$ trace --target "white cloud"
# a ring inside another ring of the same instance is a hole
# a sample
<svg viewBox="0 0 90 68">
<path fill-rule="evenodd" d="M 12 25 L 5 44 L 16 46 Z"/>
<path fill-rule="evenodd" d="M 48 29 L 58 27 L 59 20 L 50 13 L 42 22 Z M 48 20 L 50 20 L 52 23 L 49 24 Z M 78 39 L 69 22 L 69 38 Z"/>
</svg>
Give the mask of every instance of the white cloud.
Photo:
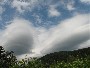
<svg viewBox="0 0 90 68">
<path fill-rule="evenodd" d="M 38 0 L 34 0 L 24 1 L 20 0 L 22 1 L 18 0 L 13 0 L 12 5 L 11 5 L 14 9 L 14 6 L 17 10 L 18 11 L 21 13 L 28 9 L 30 11 L 38 2 Z"/>
<path fill-rule="evenodd" d="M 53 27 L 49 29 L 42 28 L 38 28 L 39 31 L 38 36 L 39 41 L 40 45 L 41 46 L 35 46 L 37 47 L 33 49 L 33 52 L 39 53 L 41 55 L 44 55 L 48 53 L 55 52 L 63 50 L 72 50 L 86 47 L 90 47 L 90 45 L 86 44 L 87 45 L 83 45 L 85 44 L 84 42 L 88 41 L 90 38 L 89 39 L 90 33 L 89 35 L 90 29 L 90 25 L 88 14 L 79 14 L 81 15 L 77 15 L 69 19 L 65 20 L 61 22 L 56 26 Z M 41 54 L 40 53 L 41 51 Z"/>
<path fill-rule="evenodd" d="M 23 12 L 24 10 L 25 9 L 26 9 L 29 4 L 28 2 L 22 2 L 18 0 L 14 0 L 12 3 L 12 7 L 14 7 L 18 10 L 16 11 Z"/>
<path fill-rule="evenodd" d="M 74 3 L 75 5 L 75 1 L 73 0 L 71 0 L 66 3 L 64 3 L 66 9 L 70 11 L 75 10 Z"/>
<path fill-rule="evenodd" d="M 78 15 L 70 19 L 64 20 L 66 21 L 60 22 L 60 24 L 59 25 L 49 30 L 48 33 L 49 34 L 48 37 L 45 37 L 46 42 L 45 40 L 42 45 L 44 46 L 41 51 L 43 55 L 43 53 L 47 53 L 45 54 L 49 53 L 54 52 L 62 50 L 69 50 L 78 49 L 79 46 L 78 45 L 88 40 L 89 38 L 90 40 L 89 35 L 89 31 L 90 33 L 89 28 L 90 25 L 89 24 L 90 22 L 89 21 L 88 14 L 84 15 Z M 87 45 L 88 48 L 90 45 Z M 47 36 L 47 31 L 46 34 Z M 44 34 L 45 36 L 45 33 Z"/>
<path fill-rule="evenodd" d="M 48 12 L 48 15 L 51 17 L 60 16 L 61 15 L 59 11 L 57 10 L 55 5 L 50 5 Z"/>
<path fill-rule="evenodd" d="M 89 35 L 89 31 L 90 33 L 89 28 L 90 30 L 89 25 L 90 27 L 88 14 L 81 14 L 76 16 L 75 16 L 69 19 L 63 20 L 65 21 L 59 22 L 60 23 L 56 26 L 51 27 L 53 28 L 47 29 L 42 27 L 38 28 L 34 27 L 29 21 L 23 19 L 17 18 L 12 21 L 12 23 L 7 26 L 6 29 L 1 32 L 0 42 L 3 47 L 4 45 L 5 50 L 11 50 L 15 52 L 16 55 L 17 53 L 18 58 L 22 57 L 23 59 L 26 54 L 29 56 L 27 57 L 32 56 L 43 56 L 45 54 L 58 51 L 63 50 L 72 50 L 85 47 L 89 47 L 90 45 L 86 44 L 87 45 L 83 45 L 85 44 L 84 42 L 88 43 L 88 40 L 90 40 Z"/>
<path fill-rule="evenodd" d="M 90 4 L 90 0 L 79 0 L 83 3 Z"/>
<path fill-rule="evenodd" d="M 35 30 L 32 26 L 33 25 L 28 24 L 31 23 L 27 21 L 22 19 L 16 19 L 14 20 L 13 20 L 11 24 L 7 25 L 5 30 L 3 31 L 2 36 L 0 39 L 0 41 L 1 45 L 6 49 L 4 50 L 10 51 L 14 51 L 16 55 L 22 55 L 20 54 L 30 53 L 35 44 L 36 42 L 35 43 L 36 38 L 35 40 L 35 33 L 36 35 Z"/>
<path fill-rule="evenodd" d="M 68 10 L 75 10 L 75 8 L 72 4 L 68 4 L 67 7 Z"/>
</svg>

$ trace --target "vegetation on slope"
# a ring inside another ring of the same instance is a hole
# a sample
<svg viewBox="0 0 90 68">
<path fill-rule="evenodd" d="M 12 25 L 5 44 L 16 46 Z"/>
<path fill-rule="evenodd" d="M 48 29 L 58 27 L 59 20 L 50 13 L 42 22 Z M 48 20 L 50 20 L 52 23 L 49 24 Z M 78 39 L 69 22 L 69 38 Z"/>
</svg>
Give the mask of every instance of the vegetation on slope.
<svg viewBox="0 0 90 68">
<path fill-rule="evenodd" d="M 5 52 L 5 51 L 1 45 L 0 47 L 0 68 L 90 68 L 90 46 L 89 48 L 79 49 L 81 50 L 69 51 L 62 51 L 49 54 L 38 59 L 36 58 L 30 58 L 22 59 L 21 61 L 17 61 L 16 57 L 13 55 L 13 52 Z"/>
</svg>

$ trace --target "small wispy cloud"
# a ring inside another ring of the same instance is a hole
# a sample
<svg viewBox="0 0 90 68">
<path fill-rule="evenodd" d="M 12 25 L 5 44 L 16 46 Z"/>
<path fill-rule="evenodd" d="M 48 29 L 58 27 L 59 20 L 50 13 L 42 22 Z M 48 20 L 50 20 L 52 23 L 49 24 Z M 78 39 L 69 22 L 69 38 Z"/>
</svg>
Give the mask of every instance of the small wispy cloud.
<svg viewBox="0 0 90 68">
<path fill-rule="evenodd" d="M 1 5 L 0 7 L 0 15 L 5 11 Z"/>
<path fill-rule="evenodd" d="M 81 2 L 86 4 L 90 4 L 90 0 L 80 0 Z"/>
<path fill-rule="evenodd" d="M 14 9 L 15 7 L 17 11 L 21 13 L 22 13 L 26 10 L 32 11 L 31 10 L 38 2 L 38 0 L 29 0 L 31 1 L 27 0 L 26 1 L 24 0 L 19 1 L 21 0 L 13 0 L 12 4 L 11 5 Z"/>
<path fill-rule="evenodd" d="M 62 15 L 60 13 L 56 8 L 56 6 L 52 5 L 50 5 L 48 12 L 49 17 L 56 17 Z"/>
<path fill-rule="evenodd" d="M 67 4 L 67 8 L 69 11 L 74 10 L 75 10 L 74 3 L 70 2 Z"/>
<path fill-rule="evenodd" d="M 0 20 L 2 20 L 1 14 L 2 16 L 2 14 L 5 10 L 6 9 L 1 6 L 0 7 Z"/>
</svg>

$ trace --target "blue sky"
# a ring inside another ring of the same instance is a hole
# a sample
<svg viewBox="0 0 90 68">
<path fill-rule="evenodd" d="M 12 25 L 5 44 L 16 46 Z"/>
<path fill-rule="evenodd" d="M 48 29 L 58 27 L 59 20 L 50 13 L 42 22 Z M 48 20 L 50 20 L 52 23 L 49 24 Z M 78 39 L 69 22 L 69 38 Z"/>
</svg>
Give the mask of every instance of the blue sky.
<svg viewBox="0 0 90 68">
<path fill-rule="evenodd" d="M 1 3 L 1 8 L 3 8 L 3 13 L 1 14 L 0 15 L 2 19 L 3 20 L 0 20 L 1 23 L 5 24 L 6 22 L 11 20 L 15 17 L 20 17 L 33 22 L 32 23 L 32 24 L 37 27 L 41 26 L 45 27 L 49 27 L 53 25 L 57 25 L 58 23 L 58 21 L 66 19 L 71 17 L 76 13 L 80 13 L 84 14 L 86 13 L 90 13 L 90 9 L 88 8 L 90 8 L 90 4 L 88 4 L 88 2 L 85 3 L 81 1 L 77 0 L 73 1 L 75 0 L 60 0 L 54 1 L 56 0 L 51 0 L 51 1 L 48 5 L 48 0 L 41 0 L 37 1 L 40 2 L 34 5 L 35 4 L 33 4 L 29 6 L 25 6 L 27 7 L 25 9 L 24 5 L 25 4 L 21 5 L 19 3 L 20 7 L 16 4 L 13 8 L 12 6 L 14 6 L 10 4 L 13 2 L 8 3 L 10 2 L 7 2 L 7 0 L 6 1 L 3 5 Z M 49 14 L 50 6 L 52 7 L 51 9 L 55 10 L 51 12 L 54 12 L 56 9 L 56 16 L 54 13 L 54 15 L 52 14 L 50 18 Z M 21 0 L 20 3 L 24 2 L 26 1 Z M 1 28 L 3 28 L 3 27 L 0 23 Z M 16 2 L 20 2 L 17 0 L 16 0 Z M 39 18 L 41 20 L 36 20 Z M 70 5 L 69 6 L 69 7 L 66 6 Z M 27 5 L 27 0 L 26 3 Z M 70 3 L 71 1 L 71 5 Z M 58 16 L 57 14 L 58 12 Z M 62 3 L 63 2 L 65 3 Z M 46 22 L 48 23 L 45 23 Z"/>
<path fill-rule="evenodd" d="M 8 0 L 1 0 L 0 3 L 0 35 L 1 35 L 0 39 L 1 45 L 5 47 L 6 50 L 12 50 L 16 52 L 14 53 L 20 57 L 22 57 L 27 54 L 31 54 L 33 56 L 38 56 L 53 52 L 64 50 L 72 50 L 80 48 L 88 47 L 90 46 L 89 44 L 90 40 L 89 36 L 90 16 L 90 0 Z M 24 37 L 26 37 L 26 40 L 33 41 L 30 43 L 26 42 Z M 81 38 L 78 40 L 79 36 Z M 18 42 L 19 40 L 21 42 Z M 17 39 L 18 41 L 16 41 Z M 23 42 L 25 43 L 22 43 Z M 24 45 L 21 45 L 22 44 Z"/>
</svg>

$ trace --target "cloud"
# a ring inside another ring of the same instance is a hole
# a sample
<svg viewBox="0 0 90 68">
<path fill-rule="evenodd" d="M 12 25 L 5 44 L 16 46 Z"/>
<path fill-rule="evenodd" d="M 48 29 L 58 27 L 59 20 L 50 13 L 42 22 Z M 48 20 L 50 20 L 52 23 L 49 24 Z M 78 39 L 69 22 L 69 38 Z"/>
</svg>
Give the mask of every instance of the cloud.
<svg viewBox="0 0 90 68">
<path fill-rule="evenodd" d="M 2 14 L 4 10 L 1 5 L 0 7 L 0 14 Z"/>
<path fill-rule="evenodd" d="M 48 15 L 51 17 L 56 17 L 61 15 L 59 11 L 57 10 L 55 5 L 50 5 L 48 12 Z"/>
<path fill-rule="evenodd" d="M 35 44 L 35 39 L 34 41 L 35 33 L 34 29 L 35 30 L 31 25 L 30 25 L 28 21 L 21 19 L 14 19 L 11 24 L 7 25 L 5 30 L 3 31 L 2 36 L 0 39 L 1 46 L 2 45 L 5 49 L 7 51 L 14 51 L 16 55 L 22 55 L 20 54 L 30 53 Z"/>
<path fill-rule="evenodd" d="M 75 5 L 75 1 L 73 0 L 62 0 L 61 3 L 62 6 L 63 4 L 63 8 L 68 10 L 71 11 L 76 9 L 74 5 Z"/>
<path fill-rule="evenodd" d="M 0 20 L 2 20 L 2 16 L 1 18 L 2 13 L 6 10 L 1 6 L 0 7 Z"/>
<path fill-rule="evenodd" d="M 41 24 L 42 23 L 42 19 L 39 15 L 35 14 L 33 14 L 33 15 L 36 20 L 35 24 L 36 23 L 37 24 Z"/>
<path fill-rule="evenodd" d="M 58 23 L 60 24 L 53 26 L 49 29 L 47 29 L 43 27 L 35 27 L 31 24 L 32 23 L 28 21 L 23 19 L 17 18 L 16 17 L 13 21 L 12 20 L 10 24 L 6 26 L 6 29 L 1 32 L 0 35 L 1 35 L 0 40 L 1 45 L 5 48 L 5 50 L 11 51 L 11 50 L 15 52 L 15 53 L 18 57 L 18 58 L 22 57 L 20 58 L 25 58 L 25 55 L 27 55 L 27 57 L 38 57 L 54 52 L 65 50 L 73 50 L 86 47 L 89 47 L 90 45 L 88 45 L 89 43 L 90 37 L 89 39 L 90 33 L 89 35 L 90 29 L 89 31 L 90 27 L 88 14 L 79 14 L 77 15 L 72 17 L 68 19 L 64 20 Z"/>
<path fill-rule="evenodd" d="M 45 47 L 42 47 L 42 51 L 41 49 L 42 54 L 47 54 L 48 53 L 55 52 L 63 50 L 73 50 L 78 49 L 80 45 L 78 45 L 90 39 L 89 36 L 90 29 L 89 31 L 90 23 L 89 25 L 90 22 L 89 21 L 88 14 L 84 15 L 85 14 L 81 15 L 78 15 L 76 16 L 61 22 L 60 23 L 59 25 L 52 28 L 48 31 L 48 34 L 46 31 L 46 35 L 49 34 L 47 37 L 45 37 L 46 42 L 45 40 L 42 45 Z M 88 48 L 90 45 L 87 45 Z M 45 36 L 45 33 L 44 34 Z"/>
<path fill-rule="evenodd" d="M 14 9 L 15 7 L 17 11 L 21 13 L 22 13 L 26 10 L 28 9 L 30 11 L 38 2 L 38 0 L 29 0 L 31 1 L 27 0 L 28 1 L 24 0 L 13 0 L 12 4 L 11 5 Z"/>
<path fill-rule="evenodd" d="M 89 36 L 89 40 L 86 41 L 78 45 L 79 47 L 78 46 L 79 49 L 88 47 L 89 45 L 90 47 L 90 34 Z"/>
<path fill-rule="evenodd" d="M 5 0 L 0 0 L 0 5 L 3 5 L 7 3 L 9 1 Z"/>
<path fill-rule="evenodd" d="M 16 11 L 23 12 L 24 10 L 25 9 L 26 9 L 29 4 L 28 2 L 18 1 L 20 0 L 14 0 L 12 3 L 12 7 L 14 7 L 18 10 Z"/>
<path fill-rule="evenodd" d="M 59 24 L 53 26 L 49 26 L 51 27 L 47 29 L 46 27 L 36 27 L 31 24 L 31 22 L 21 18 L 13 18 L 15 19 L 6 24 L 6 29 L 2 30 L 0 30 L 0 45 L 4 47 L 6 51 L 14 51 L 17 57 L 20 58 L 24 58 L 26 54 L 27 55 L 29 55 L 26 57 L 39 57 L 49 53 L 55 52 L 63 50 L 73 50 L 86 47 L 90 47 L 89 43 L 90 41 L 90 27 L 90 19 L 89 14 L 80 14 L 76 11 L 73 11 L 77 13 L 72 13 L 71 18 L 65 19 L 62 21 L 60 20 Z M 43 14 L 42 11 L 44 6 L 46 10 L 49 17 L 59 17 L 61 15 L 62 9 L 64 9 L 70 11 L 75 10 L 75 4 L 76 4 L 74 0 L 62 0 L 58 1 L 52 0 L 14 0 L 6 1 L 8 0 L 3 0 L 1 1 L 0 2 L 0 16 L 1 16 L 5 9 L 3 8 L 7 8 L 4 6 L 8 5 L 10 5 L 6 7 L 12 8 L 16 8 L 17 11 L 15 11 L 16 16 L 22 17 L 21 16 L 23 15 L 17 15 L 17 12 L 24 14 L 24 11 L 31 11 L 34 7 L 38 7 L 34 9 L 38 11 L 32 12 L 35 22 L 35 25 L 49 24 L 47 22 L 51 23 L 50 22 L 51 18 L 49 19 L 45 18 Z M 88 4 L 90 3 L 89 0 L 79 0 L 83 3 Z M 30 17 L 29 21 L 31 19 L 33 21 L 31 18 L 33 16 L 28 16 Z M 3 20 L 1 25 L 4 24 L 3 22 Z M 6 13 L 7 14 L 6 12 L 4 15 L 4 17 Z M 44 18 L 46 21 L 45 23 Z M 53 22 L 56 23 L 58 23 L 57 22 Z M 60 9 L 58 9 L 59 7 Z M 61 11 L 59 10 L 61 9 Z M 53 24 L 52 22 L 51 24 Z M 62 15 L 63 17 L 63 14 Z M 25 17 L 26 19 L 26 16 Z"/>
<path fill-rule="evenodd" d="M 79 0 L 83 3 L 90 4 L 90 0 Z"/>
<path fill-rule="evenodd" d="M 75 10 L 74 4 L 73 0 L 72 2 L 69 2 L 66 7 L 68 8 L 66 9 L 70 10 L 68 11 Z"/>
</svg>

